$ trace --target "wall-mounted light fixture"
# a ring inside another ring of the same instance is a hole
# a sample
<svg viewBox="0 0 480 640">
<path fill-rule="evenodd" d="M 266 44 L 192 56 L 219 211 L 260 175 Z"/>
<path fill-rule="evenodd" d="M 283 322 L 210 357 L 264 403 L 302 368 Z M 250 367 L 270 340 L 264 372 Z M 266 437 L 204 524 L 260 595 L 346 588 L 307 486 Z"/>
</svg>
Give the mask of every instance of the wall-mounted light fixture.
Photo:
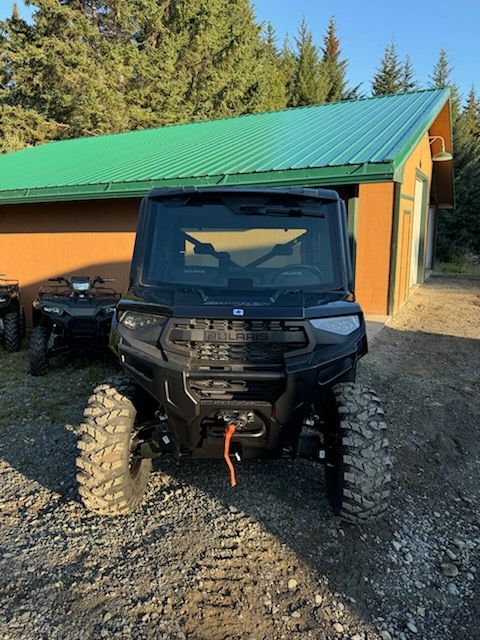
<svg viewBox="0 0 480 640">
<path fill-rule="evenodd" d="M 432 157 L 432 161 L 436 162 L 449 161 L 453 159 L 453 154 L 445 150 L 445 139 L 441 136 L 430 136 L 429 139 L 430 144 L 437 140 L 441 141 L 442 148 L 440 152 L 435 153 Z"/>
</svg>

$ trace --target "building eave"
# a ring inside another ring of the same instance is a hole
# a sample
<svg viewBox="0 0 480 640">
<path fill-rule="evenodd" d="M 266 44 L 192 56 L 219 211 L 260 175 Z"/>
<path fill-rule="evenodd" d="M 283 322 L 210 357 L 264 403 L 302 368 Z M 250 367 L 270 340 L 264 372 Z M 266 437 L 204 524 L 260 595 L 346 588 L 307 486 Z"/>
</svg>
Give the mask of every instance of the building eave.
<svg viewBox="0 0 480 640">
<path fill-rule="evenodd" d="M 68 201 L 114 199 L 141 198 L 153 188 L 160 187 L 232 185 L 265 185 L 282 187 L 289 186 L 308 186 L 356 184 L 370 182 L 386 182 L 394 179 L 394 167 L 392 162 L 384 162 L 302 169 L 296 169 L 236 174 L 228 174 L 198 177 L 187 177 L 131 182 L 118 182 L 23 189 L 6 191 L 0 191 L 0 205 L 4 205 Z"/>
</svg>

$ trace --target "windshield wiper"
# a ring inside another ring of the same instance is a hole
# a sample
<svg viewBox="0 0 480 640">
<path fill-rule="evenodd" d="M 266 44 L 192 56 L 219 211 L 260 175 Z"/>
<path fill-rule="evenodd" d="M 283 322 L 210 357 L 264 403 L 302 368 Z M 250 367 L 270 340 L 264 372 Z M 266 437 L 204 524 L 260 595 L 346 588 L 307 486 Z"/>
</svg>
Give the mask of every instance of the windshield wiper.
<svg viewBox="0 0 480 640">
<path fill-rule="evenodd" d="M 249 204 L 249 205 L 240 205 L 238 212 L 243 214 L 260 215 L 285 216 L 294 217 L 306 217 L 325 218 L 325 215 L 317 210 L 299 207 L 293 207 L 273 206 Z"/>
<path fill-rule="evenodd" d="M 295 206 L 281 205 L 250 204 L 240 205 L 237 210 L 228 199 L 220 198 L 219 201 L 236 214 L 257 215 L 287 216 L 290 217 L 306 217 L 325 218 L 325 214 L 319 212 L 317 208 L 312 208 Z M 204 206 L 210 204 L 209 202 L 203 202 L 196 199 L 194 200 L 190 199 L 183 204 L 186 206 Z"/>
</svg>

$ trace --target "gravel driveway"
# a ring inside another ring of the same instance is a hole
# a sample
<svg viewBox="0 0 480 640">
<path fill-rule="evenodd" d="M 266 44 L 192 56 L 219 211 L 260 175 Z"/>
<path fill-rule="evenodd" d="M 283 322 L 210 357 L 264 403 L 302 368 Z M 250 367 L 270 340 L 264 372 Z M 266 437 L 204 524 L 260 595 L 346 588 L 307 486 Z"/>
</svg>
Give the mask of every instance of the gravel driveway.
<svg viewBox="0 0 480 640">
<path fill-rule="evenodd" d="M 221 461 L 187 462 L 160 461 L 151 482 L 147 500 L 134 515 L 109 520 L 87 513 L 78 502 L 74 480 L 75 434 L 85 400 L 94 384 L 111 371 L 109 360 L 61 359 L 46 379 L 26 376 L 26 352 L 10 356 L 0 353 L 0 637 L 4 639 L 151 638 L 206 640 L 381 639 L 478 640 L 480 636 L 479 586 L 480 514 L 480 281 L 434 279 L 416 291 L 411 301 L 376 338 L 360 369 L 360 381 L 372 385 L 383 399 L 390 426 L 395 469 L 392 505 L 387 520 L 361 529 L 335 521 L 328 508 L 321 466 L 305 461 L 263 461 L 238 464 L 239 485 L 234 491 L 226 486 L 226 471 Z"/>
</svg>

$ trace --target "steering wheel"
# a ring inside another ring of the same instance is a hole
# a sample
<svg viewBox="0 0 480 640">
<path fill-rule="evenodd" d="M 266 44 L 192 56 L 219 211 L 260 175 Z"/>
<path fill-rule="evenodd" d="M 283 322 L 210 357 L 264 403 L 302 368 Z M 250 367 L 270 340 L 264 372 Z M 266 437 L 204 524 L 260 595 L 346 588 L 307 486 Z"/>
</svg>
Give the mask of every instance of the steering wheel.
<svg viewBox="0 0 480 640">
<path fill-rule="evenodd" d="M 322 271 L 318 266 L 301 264 L 294 264 L 283 268 L 280 270 L 272 277 L 271 282 L 273 285 L 279 277 L 281 277 L 284 272 L 292 270 L 302 270 L 307 271 L 316 276 L 318 280 L 324 281 L 326 280 L 325 275 Z"/>
</svg>

